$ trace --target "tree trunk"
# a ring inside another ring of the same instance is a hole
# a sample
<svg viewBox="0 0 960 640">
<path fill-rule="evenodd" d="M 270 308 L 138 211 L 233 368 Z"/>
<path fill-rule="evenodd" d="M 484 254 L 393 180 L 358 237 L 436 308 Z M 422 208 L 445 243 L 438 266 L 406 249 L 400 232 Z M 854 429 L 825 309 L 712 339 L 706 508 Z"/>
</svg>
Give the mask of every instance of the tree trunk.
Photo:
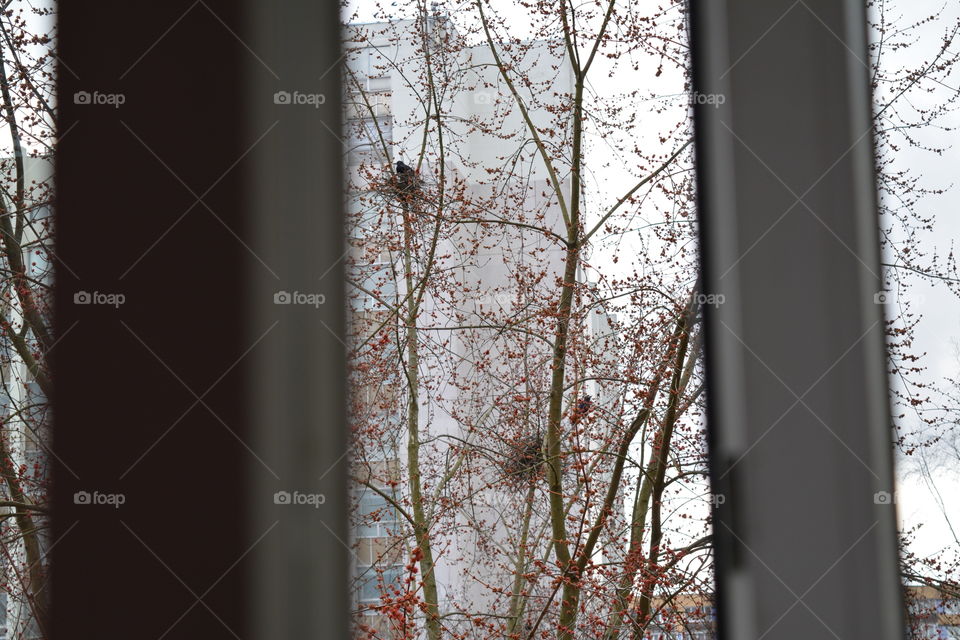
<svg viewBox="0 0 960 640">
<path fill-rule="evenodd" d="M 414 523 L 414 536 L 420 557 L 419 561 L 423 593 L 427 635 L 428 640 L 439 640 L 441 636 L 438 602 L 438 595 L 431 542 L 429 533 L 430 525 L 424 504 L 420 471 L 419 408 L 419 357 L 417 323 L 420 297 L 413 295 L 415 283 L 412 271 L 413 236 L 411 227 L 409 199 L 403 201 L 404 221 L 404 266 L 407 291 L 407 315 L 405 319 L 407 350 L 406 374 L 408 383 L 407 450 L 407 468 Z"/>
</svg>

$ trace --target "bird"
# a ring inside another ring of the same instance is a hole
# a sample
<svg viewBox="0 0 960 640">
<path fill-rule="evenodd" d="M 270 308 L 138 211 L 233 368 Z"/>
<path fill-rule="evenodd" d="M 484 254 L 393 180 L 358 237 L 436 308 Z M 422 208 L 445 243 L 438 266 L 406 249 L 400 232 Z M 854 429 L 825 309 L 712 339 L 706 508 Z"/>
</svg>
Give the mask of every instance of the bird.
<svg viewBox="0 0 960 640">
<path fill-rule="evenodd" d="M 588 394 L 584 394 L 578 402 L 571 413 L 570 419 L 572 423 L 576 424 L 590 412 L 593 408 L 593 398 Z"/>
<path fill-rule="evenodd" d="M 406 194 L 410 194 L 418 189 L 418 178 L 414 169 L 402 161 L 397 161 L 395 169 L 396 183 L 398 190 Z"/>
</svg>

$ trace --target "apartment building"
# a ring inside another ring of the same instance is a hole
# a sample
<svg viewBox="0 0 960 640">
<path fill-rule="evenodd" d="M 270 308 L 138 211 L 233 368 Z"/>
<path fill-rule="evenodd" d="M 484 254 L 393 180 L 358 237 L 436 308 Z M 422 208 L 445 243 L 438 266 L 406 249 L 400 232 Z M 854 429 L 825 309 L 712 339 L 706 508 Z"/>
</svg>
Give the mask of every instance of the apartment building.
<svg viewBox="0 0 960 640">
<path fill-rule="evenodd" d="M 703 594 L 686 593 L 667 598 L 655 598 L 652 607 L 653 619 L 645 636 L 650 640 L 712 640 L 717 637 L 716 612 L 712 596 Z M 904 592 L 908 611 L 906 637 L 912 640 L 960 640 L 960 599 L 945 591 L 926 585 L 908 585 Z"/>
<path fill-rule="evenodd" d="M 652 619 L 644 637 L 650 640 L 713 640 L 717 637 L 716 624 L 716 611 L 712 597 L 702 594 L 686 593 L 675 595 L 669 598 L 655 597 L 651 604 Z"/>
<path fill-rule="evenodd" d="M 13 342 L 8 330 L 0 331 L 0 420 L 5 450 L 14 466 L 19 467 L 20 488 L 26 500 L 38 504 L 45 503 L 49 471 L 50 415 L 46 397 Z M 20 239 L 26 276 L 34 282 L 50 285 L 53 279 L 52 262 L 48 253 L 50 239 L 47 227 L 51 214 L 50 202 L 53 167 L 52 159 L 27 157 L 23 161 L 28 204 L 25 215 L 26 221 Z M 0 559 L 0 570 L 3 574 L 3 587 L 0 591 L 0 638 L 38 638 L 42 635 L 25 592 L 27 560 L 23 542 L 10 532 L 4 532 L 14 541 L 9 544 L 9 555 Z M 18 333 L 24 327 L 23 312 L 18 297 L 8 290 L 0 298 L 0 311 L 4 323 Z M 14 158 L 2 158 L 0 162 L 0 175 L 9 181 L 17 173 Z M 16 501 L 9 485 L 0 482 L 0 499 Z M 0 507 L 0 513 L 9 526 L 13 523 L 11 507 Z M 15 207 L 6 191 L 2 196 L 7 212 Z M 49 318 L 48 301 L 38 301 L 42 306 L 40 312 Z M 40 534 L 40 544 L 45 548 L 48 542 L 45 527 Z M 33 338 L 25 333 L 27 341 Z"/>
<path fill-rule="evenodd" d="M 559 208 L 549 199 L 550 180 L 542 161 L 512 140 L 524 138 L 525 124 L 498 72 L 487 44 L 469 45 L 448 18 L 437 15 L 426 19 L 351 25 L 346 35 L 345 130 L 348 217 L 350 243 L 351 321 L 353 344 L 363 344 L 396 320 L 408 301 L 410 264 L 404 264 L 403 238 L 413 241 L 411 253 L 417 253 L 421 221 L 442 210 L 444 216 L 467 218 L 506 216 L 561 233 L 564 227 Z M 497 420 L 496 399 L 506 393 L 503 380 L 515 375 L 516 364 L 504 354 L 519 347 L 490 323 L 537 294 L 518 285 L 520 273 L 537 273 L 544 279 L 556 278 L 564 264 L 561 248 L 542 234 L 500 224 L 491 229 L 465 224 L 443 235 L 435 249 L 438 273 L 450 273 L 450 285 L 422 295 L 425 342 L 418 398 L 419 428 L 430 442 L 424 466 L 458 455 L 462 442 L 483 440 Z M 403 374 L 367 376 L 368 370 L 405 356 L 402 337 L 370 349 L 358 348 L 352 400 L 356 422 L 384 425 L 377 431 L 397 436 L 358 444 L 355 453 L 354 595 L 361 623 L 388 638 L 406 623 L 403 602 L 409 588 L 411 546 L 406 523 L 394 506 L 407 499 L 406 490 L 409 436 L 402 423 L 410 417 Z M 444 486 L 470 496 L 436 540 L 435 561 L 441 613 L 454 625 L 467 601 L 481 611 L 496 599 L 486 583 L 508 577 L 490 564 L 487 546 L 468 531 L 485 530 L 493 540 L 510 534 L 497 523 L 524 498 L 492 488 L 489 476 L 460 472 Z M 529 86 L 560 93 L 570 92 L 573 80 L 557 43 L 524 43 L 520 56 L 527 62 Z M 544 347 L 524 345 L 526 355 L 537 362 L 538 376 L 547 370 Z M 557 115 L 534 107 L 528 114 L 539 127 L 548 128 Z M 446 78 L 427 77 L 424 57 L 434 55 L 433 68 L 445 70 Z M 501 453 L 508 450 L 491 430 L 486 449 Z M 414 184 L 396 173 L 397 161 L 413 168 Z M 536 441 L 537 427 L 531 426 L 517 437 Z M 596 331 L 610 330 L 602 318 L 593 323 Z M 443 117 L 441 133 L 432 123 Z M 414 254 L 412 270 L 422 268 Z M 502 170 L 511 161 L 514 174 Z"/>
<path fill-rule="evenodd" d="M 930 586 L 925 585 L 915 586 L 906 587 L 909 631 L 908 637 L 920 640 L 960 640 L 960 598 Z"/>
</svg>

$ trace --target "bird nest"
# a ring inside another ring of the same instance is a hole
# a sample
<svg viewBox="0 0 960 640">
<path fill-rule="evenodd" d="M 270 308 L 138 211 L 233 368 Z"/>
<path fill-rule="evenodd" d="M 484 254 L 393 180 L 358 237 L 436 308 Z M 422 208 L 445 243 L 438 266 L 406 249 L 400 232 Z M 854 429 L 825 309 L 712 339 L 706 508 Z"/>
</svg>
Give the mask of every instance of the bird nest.
<svg viewBox="0 0 960 640">
<path fill-rule="evenodd" d="M 511 481 L 523 484 L 531 482 L 541 476 L 543 472 L 544 457 L 542 443 L 542 435 L 537 433 L 523 435 L 517 442 L 508 443 L 503 454 L 503 467 L 504 475 Z"/>
</svg>

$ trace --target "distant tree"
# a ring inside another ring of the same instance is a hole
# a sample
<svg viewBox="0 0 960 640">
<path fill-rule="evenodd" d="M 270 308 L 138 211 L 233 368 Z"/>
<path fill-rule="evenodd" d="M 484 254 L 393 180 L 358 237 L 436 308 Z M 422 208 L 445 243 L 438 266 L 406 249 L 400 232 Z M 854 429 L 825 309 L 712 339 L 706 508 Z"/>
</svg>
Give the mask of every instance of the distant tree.
<svg viewBox="0 0 960 640">
<path fill-rule="evenodd" d="M 26 2 L 7 3 L 0 17 L 0 101 L 7 138 L 0 163 L 0 393 L 0 477 L 0 564 L 3 568 L 2 588 L 7 594 L 7 623 L 9 638 L 46 637 L 45 618 L 49 609 L 46 557 L 49 498 L 49 421 L 48 400 L 52 392 L 48 356 L 56 342 L 51 326 L 51 298 L 54 231 L 51 224 L 54 189 L 52 159 L 57 144 L 54 122 L 56 56 L 55 21 L 52 9 Z"/>
</svg>

